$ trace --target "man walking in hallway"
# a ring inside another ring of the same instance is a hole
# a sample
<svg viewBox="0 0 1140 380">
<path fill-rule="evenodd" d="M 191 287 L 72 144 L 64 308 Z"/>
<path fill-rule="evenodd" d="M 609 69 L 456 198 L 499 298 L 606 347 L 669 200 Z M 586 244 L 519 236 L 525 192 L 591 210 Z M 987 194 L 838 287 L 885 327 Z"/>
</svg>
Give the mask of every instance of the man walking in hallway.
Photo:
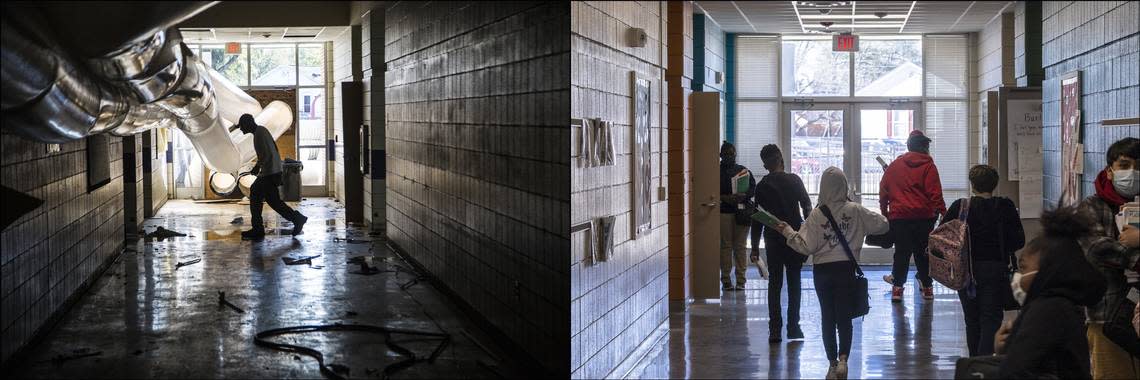
<svg viewBox="0 0 1140 380">
<path fill-rule="evenodd" d="M 782 233 L 755 221 L 751 232 L 752 254 L 754 261 L 759 259 L 760 237 L 762 233 L 766 248 L 769 271 L 768 303 L 769 317 L 769 342 L 773 343 L 781 341 L 781 331 L 783 320 L 781 313 L 781 291 L 785 277 L 787 281 L 788 304 L 787 315 L 787 339 L 803 339 L 804 335 L 800 327 L 801 271 L 807 257 L 791 249 Z M 763 147 L 760 154 L 764 166 L 769 172 L 757 185 L 755 193 L 756 203 L 765 209 L 778 219 L 787 223 L 794 229 L 798 230 L 811 211 L 812 207 L 810 198 L 800 177 L 785 171 L 785 164 L 780 149 L 774 143 Z"/>
<path fill-rule="evenodd" d="M 928 239 L 938 215 L 945 214 L 946 210 L 938 171 L 929 152 L 931 139 L 925 136 L 920 130 L 911 131 L 907 144 L 908 152 L 900 156 L 888 166 L 881 181 L 879 197 L 881 212 L 890 221 L 890 232 L 895 238 L 896 248 L 893 260 L 892 273 L 883 277 L 885 281 L 892 284 L 892 302 L 901 302 L 912 255 L 915 262 L 918 283 L 924 299 L 929 300 L 933 299 L 932 286 L 926 253 Z"/>
<path fill-rule="evenodd" d="M 305 216 L 289 207 L 281 200 L 278 188 L 282 181 L 282 162 L 274 140 L 271 133 L 264 127 L 256 124 L 253 116 L 249 114 L 244 114 L 240 117 L 238 126 L 244 134 L 253 134 L 253 142 L 257 157 L 257 163 L 250 172 L 258 177 L 250 188 L 250 204 L 252 229 L 241 233 L 243 239 L 262 240 L 265 235 L 264 227 L 261 213 L 264 202 L 269 204 L 272 209 L 280 215 L 294 224 L 292 235 L 301 234 L 303 226 L 307 220 Z"/>
</svg>

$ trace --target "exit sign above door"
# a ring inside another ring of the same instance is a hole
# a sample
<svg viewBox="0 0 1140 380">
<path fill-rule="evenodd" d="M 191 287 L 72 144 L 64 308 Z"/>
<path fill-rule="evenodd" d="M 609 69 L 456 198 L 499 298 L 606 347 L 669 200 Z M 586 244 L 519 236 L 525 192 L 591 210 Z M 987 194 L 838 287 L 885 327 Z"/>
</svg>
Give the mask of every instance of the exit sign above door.
<svg viewBox="0 0 1140 380">
<path fill-rule="evenodd" d="M 841 34 L 837 35 L 833 35 L 833 52 L 855 52 L 859 50 L 859 40 L 857 35 L 847 34 Z"/>
</svg>

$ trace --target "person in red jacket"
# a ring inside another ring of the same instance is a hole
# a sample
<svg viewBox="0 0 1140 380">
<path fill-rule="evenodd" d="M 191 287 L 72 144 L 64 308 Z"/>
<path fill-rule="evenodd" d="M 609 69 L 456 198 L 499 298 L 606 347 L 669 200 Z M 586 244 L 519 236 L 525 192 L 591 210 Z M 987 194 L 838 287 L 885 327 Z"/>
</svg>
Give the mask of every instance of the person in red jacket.
<svg viewBox="0 0 1140 380">
<path fill-rule="evenodd" d="M 929 276 L 928 258 L 925 253 L 929 236 L 939 215 L 947 213 L 938 171 L 929 153 L 930 139 L 919 130 L 911 131 L 907 144 L 908 152 L 900 156 L 888 166 L 881 180 L 879 197 L 881 213 L 890 221 L 890 232 L 895 238 L 895 250 L 892 273 L 884 276 L 884 280 L 892 284 L 892 302 L 901 302 L 911 259 L 913 255 L 917 271 L 917 279 L 924 299 L 933 300 L 932 280 Z"/>
</svg>

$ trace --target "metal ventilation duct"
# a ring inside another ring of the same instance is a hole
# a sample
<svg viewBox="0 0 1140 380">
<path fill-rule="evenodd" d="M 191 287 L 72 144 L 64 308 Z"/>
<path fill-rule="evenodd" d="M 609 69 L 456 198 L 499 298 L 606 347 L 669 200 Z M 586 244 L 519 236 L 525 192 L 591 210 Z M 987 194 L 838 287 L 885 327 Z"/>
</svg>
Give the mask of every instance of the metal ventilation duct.
<svg viewBox="0 0 1140 380">
<path fill-rule="evenodd" d="M 0 54 L 4 63 L 1 74 L 3 127 L 36 141 L 58 143 L 79 139 L 89 135 L 108 132 L 122 137 L 155 128 L 176 126 L 189 138 L 208 168 L 235 178 L 242 167 L 248 165 L 255 156 L 247 135 L 231 134 L 228 128 L 242 113 L 252 114 L 277 137 L 292 124 L 292 108 L 281 102 L 274 102 L 263 110 L 259 103 L 205 64 L 182 44 L 181 37 L 174 25 L 212 6 L 217 2 L 69 2 L 15 3 L 7 2 L 4 6 Z"/>
</svg>

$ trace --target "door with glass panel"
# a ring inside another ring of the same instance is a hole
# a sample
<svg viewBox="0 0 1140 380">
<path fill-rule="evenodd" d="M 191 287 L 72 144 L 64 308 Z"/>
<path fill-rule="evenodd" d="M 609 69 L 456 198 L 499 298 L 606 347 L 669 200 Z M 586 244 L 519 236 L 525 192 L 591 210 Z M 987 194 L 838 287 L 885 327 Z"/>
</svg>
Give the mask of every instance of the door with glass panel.
<svg viewBox="0 0 1140 380">
<path fill-rule="evenodd" d="M 814 205 L 818 197 L 820 176 L 829 167 L 837 167 L 849 173 L 846 163 L 854 161 L 847 158 L 851 149 L 847 143 L 850 132 L 849 103 L 815 103 L 813 104 L 786 104 L 785 109 L 782 135 L 784 139 L 785 152 L 785 170 L 801 177 Z"/>
<path fill-rule="evenodd" d="M 858 138 L 850 144 L 850 161 L 857 165 L 847 172 L 848 179 L 853 184 L 856 198 L 866 207 L 875 211 L 879 211 L 879 185 L 883 175 L 883 168 L 878 159 L 888 164 L 896 158 L 906 152 L 906 141 L 911 130 L 919 129 L 921 117 L 921 102 L 904 102 L 902 103 L 861 103 L 853 105 L 852 134 Z"/>
</svg>

